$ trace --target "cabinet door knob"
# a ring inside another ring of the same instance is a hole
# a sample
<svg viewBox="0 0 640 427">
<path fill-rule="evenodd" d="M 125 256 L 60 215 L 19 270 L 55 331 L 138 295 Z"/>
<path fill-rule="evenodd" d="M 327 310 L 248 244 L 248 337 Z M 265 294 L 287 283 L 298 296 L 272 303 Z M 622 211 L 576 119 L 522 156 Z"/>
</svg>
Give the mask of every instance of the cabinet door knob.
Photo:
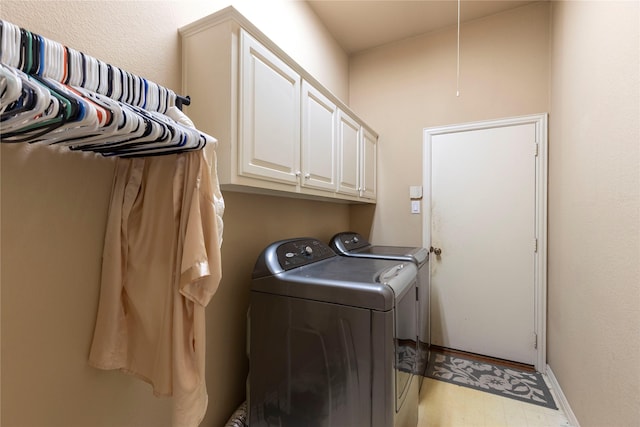
<svg viewBox="0 0 640 427">
<path fill-rule="evenodd" d="M 304 175 L 305 180 L 306 179 L 310 179 L 310 173 L 308 173 Z"/>
</svg>

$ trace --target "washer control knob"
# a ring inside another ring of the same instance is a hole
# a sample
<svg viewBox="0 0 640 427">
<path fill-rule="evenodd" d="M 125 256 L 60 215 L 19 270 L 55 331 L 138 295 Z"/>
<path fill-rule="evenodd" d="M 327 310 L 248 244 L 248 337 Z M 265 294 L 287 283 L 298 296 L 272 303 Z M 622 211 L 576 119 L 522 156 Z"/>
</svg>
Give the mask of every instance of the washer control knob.
<svg viewBox="0 0 640 427">
<path fill-rule="evenodd" d="M 359 242 L 359 238 L 356 236 L 354 236 L 352 240 L 354 243 L 358 243 Z"/>
<path fill-rule="evenodd" d="M 303 251 L 305 255 L 309 256 L 313 254 L 313 250 L 310 246 L 306 246 Z"/>
</svg>

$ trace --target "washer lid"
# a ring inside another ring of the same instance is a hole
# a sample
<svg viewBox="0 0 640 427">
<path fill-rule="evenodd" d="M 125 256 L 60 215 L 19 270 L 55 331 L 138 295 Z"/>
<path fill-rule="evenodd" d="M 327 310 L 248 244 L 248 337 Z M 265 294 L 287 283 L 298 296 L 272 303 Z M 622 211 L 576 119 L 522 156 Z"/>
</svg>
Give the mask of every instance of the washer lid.
<svg viewBox="0 0 640 427">
<path fill-rule="evenodd" d="M 386 246 L 374 245 L 351 252 L 350 255 L 354 255 L 366 257 L 370 256 L 375 257 L 394 259 L 403 257 L 420 265 L 428 260 L 429 254 L 428 249 L 421 247 L 412 247 L 390 246 Z"/>
<path fill-rule="evenodd" d="M 413 262 L 420 266 L 428 260 L 429 252 L 426 248 L 420 247 L 389 246 L 373 245 L 358 233 L 352 232 L 342 232 L 333 236 L 330 243 L 331 248 L 339 255 L 354 256 L 364 258 L 383 258 L 396 260 Z"/>
<path fill-rule="evenodd" d="M 415 282 L 417 275 L 417 267 L 412 263 L 399 263 L 395 261 L 375 259 L 362 259 L 335 256 L 318 262 L 263 277 L 255 277 L 252 282 L 251 291 L 256 292 L 262 292 L 285 296 L 312 300 L 381 311 L 388 311 L 394 307 L 396 294 L 404 291 L 406 287 Z M 382 273 L 399 265 L 404 265 L 402 274 L 379 281 Z"/>
</svg>

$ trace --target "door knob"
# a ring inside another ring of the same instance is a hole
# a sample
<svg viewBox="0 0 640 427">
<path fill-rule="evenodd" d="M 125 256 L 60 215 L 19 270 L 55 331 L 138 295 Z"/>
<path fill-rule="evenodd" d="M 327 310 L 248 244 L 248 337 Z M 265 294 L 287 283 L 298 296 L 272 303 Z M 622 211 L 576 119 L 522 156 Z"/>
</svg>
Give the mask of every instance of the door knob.
<svg viewBox="0 0 640 427">
<path fill-rule="evenodd" d="M 436 256 L 440 256 L 442 252 L 441 248 L 434 248 L 432 245 L 430 248 L 430 252 L 435 254 Z"/>
</svg>

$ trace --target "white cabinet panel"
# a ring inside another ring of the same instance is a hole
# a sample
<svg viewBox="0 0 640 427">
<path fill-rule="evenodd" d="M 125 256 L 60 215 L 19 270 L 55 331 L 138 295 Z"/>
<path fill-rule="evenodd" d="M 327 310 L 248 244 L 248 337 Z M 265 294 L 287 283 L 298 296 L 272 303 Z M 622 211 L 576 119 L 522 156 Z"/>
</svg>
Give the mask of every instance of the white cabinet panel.
<svg viewBox="0 0 640 427">
<path fill-rule="evenodd" d="M 340 159 L 339 164 L 339 171 L 338 192 L 355 196 L 359 195 L 359 181 L 360 175 L 359 171 L 360 143 L 360 136 L 361 128 L 359 123 L 345 113 L 340 111 L 338 115 L 338 135 L 339 155 Z"/>
<path fill-rule="evenodd" d="M 299 135 L 300 111 L 300 76 L 272 53 L 245 32 L 241 30 L 241 44 L 242 60 L 241 64 L 240 143 L 240 156 L 239 173 L 243 175 L 258 176 L 267 179 L 296 185 L 298 180 L 300 139 Z"/>
<path fill-rule="evenodd" d="M 377 191 L 377 138 L 374 134 L 363 128 L 362 137 L 361 175 L 360 196 L 363 197 L 374 200 L 376 199 Z"/>
<path fill-rule="evenodd" d="M 302 186 L 335 191 L 337 186 L 337 171 L 336 127 L 337 113 L 337 106 L 307 82 L 303 80 L 302 87 L 302 177 Z"/>
</svg>

